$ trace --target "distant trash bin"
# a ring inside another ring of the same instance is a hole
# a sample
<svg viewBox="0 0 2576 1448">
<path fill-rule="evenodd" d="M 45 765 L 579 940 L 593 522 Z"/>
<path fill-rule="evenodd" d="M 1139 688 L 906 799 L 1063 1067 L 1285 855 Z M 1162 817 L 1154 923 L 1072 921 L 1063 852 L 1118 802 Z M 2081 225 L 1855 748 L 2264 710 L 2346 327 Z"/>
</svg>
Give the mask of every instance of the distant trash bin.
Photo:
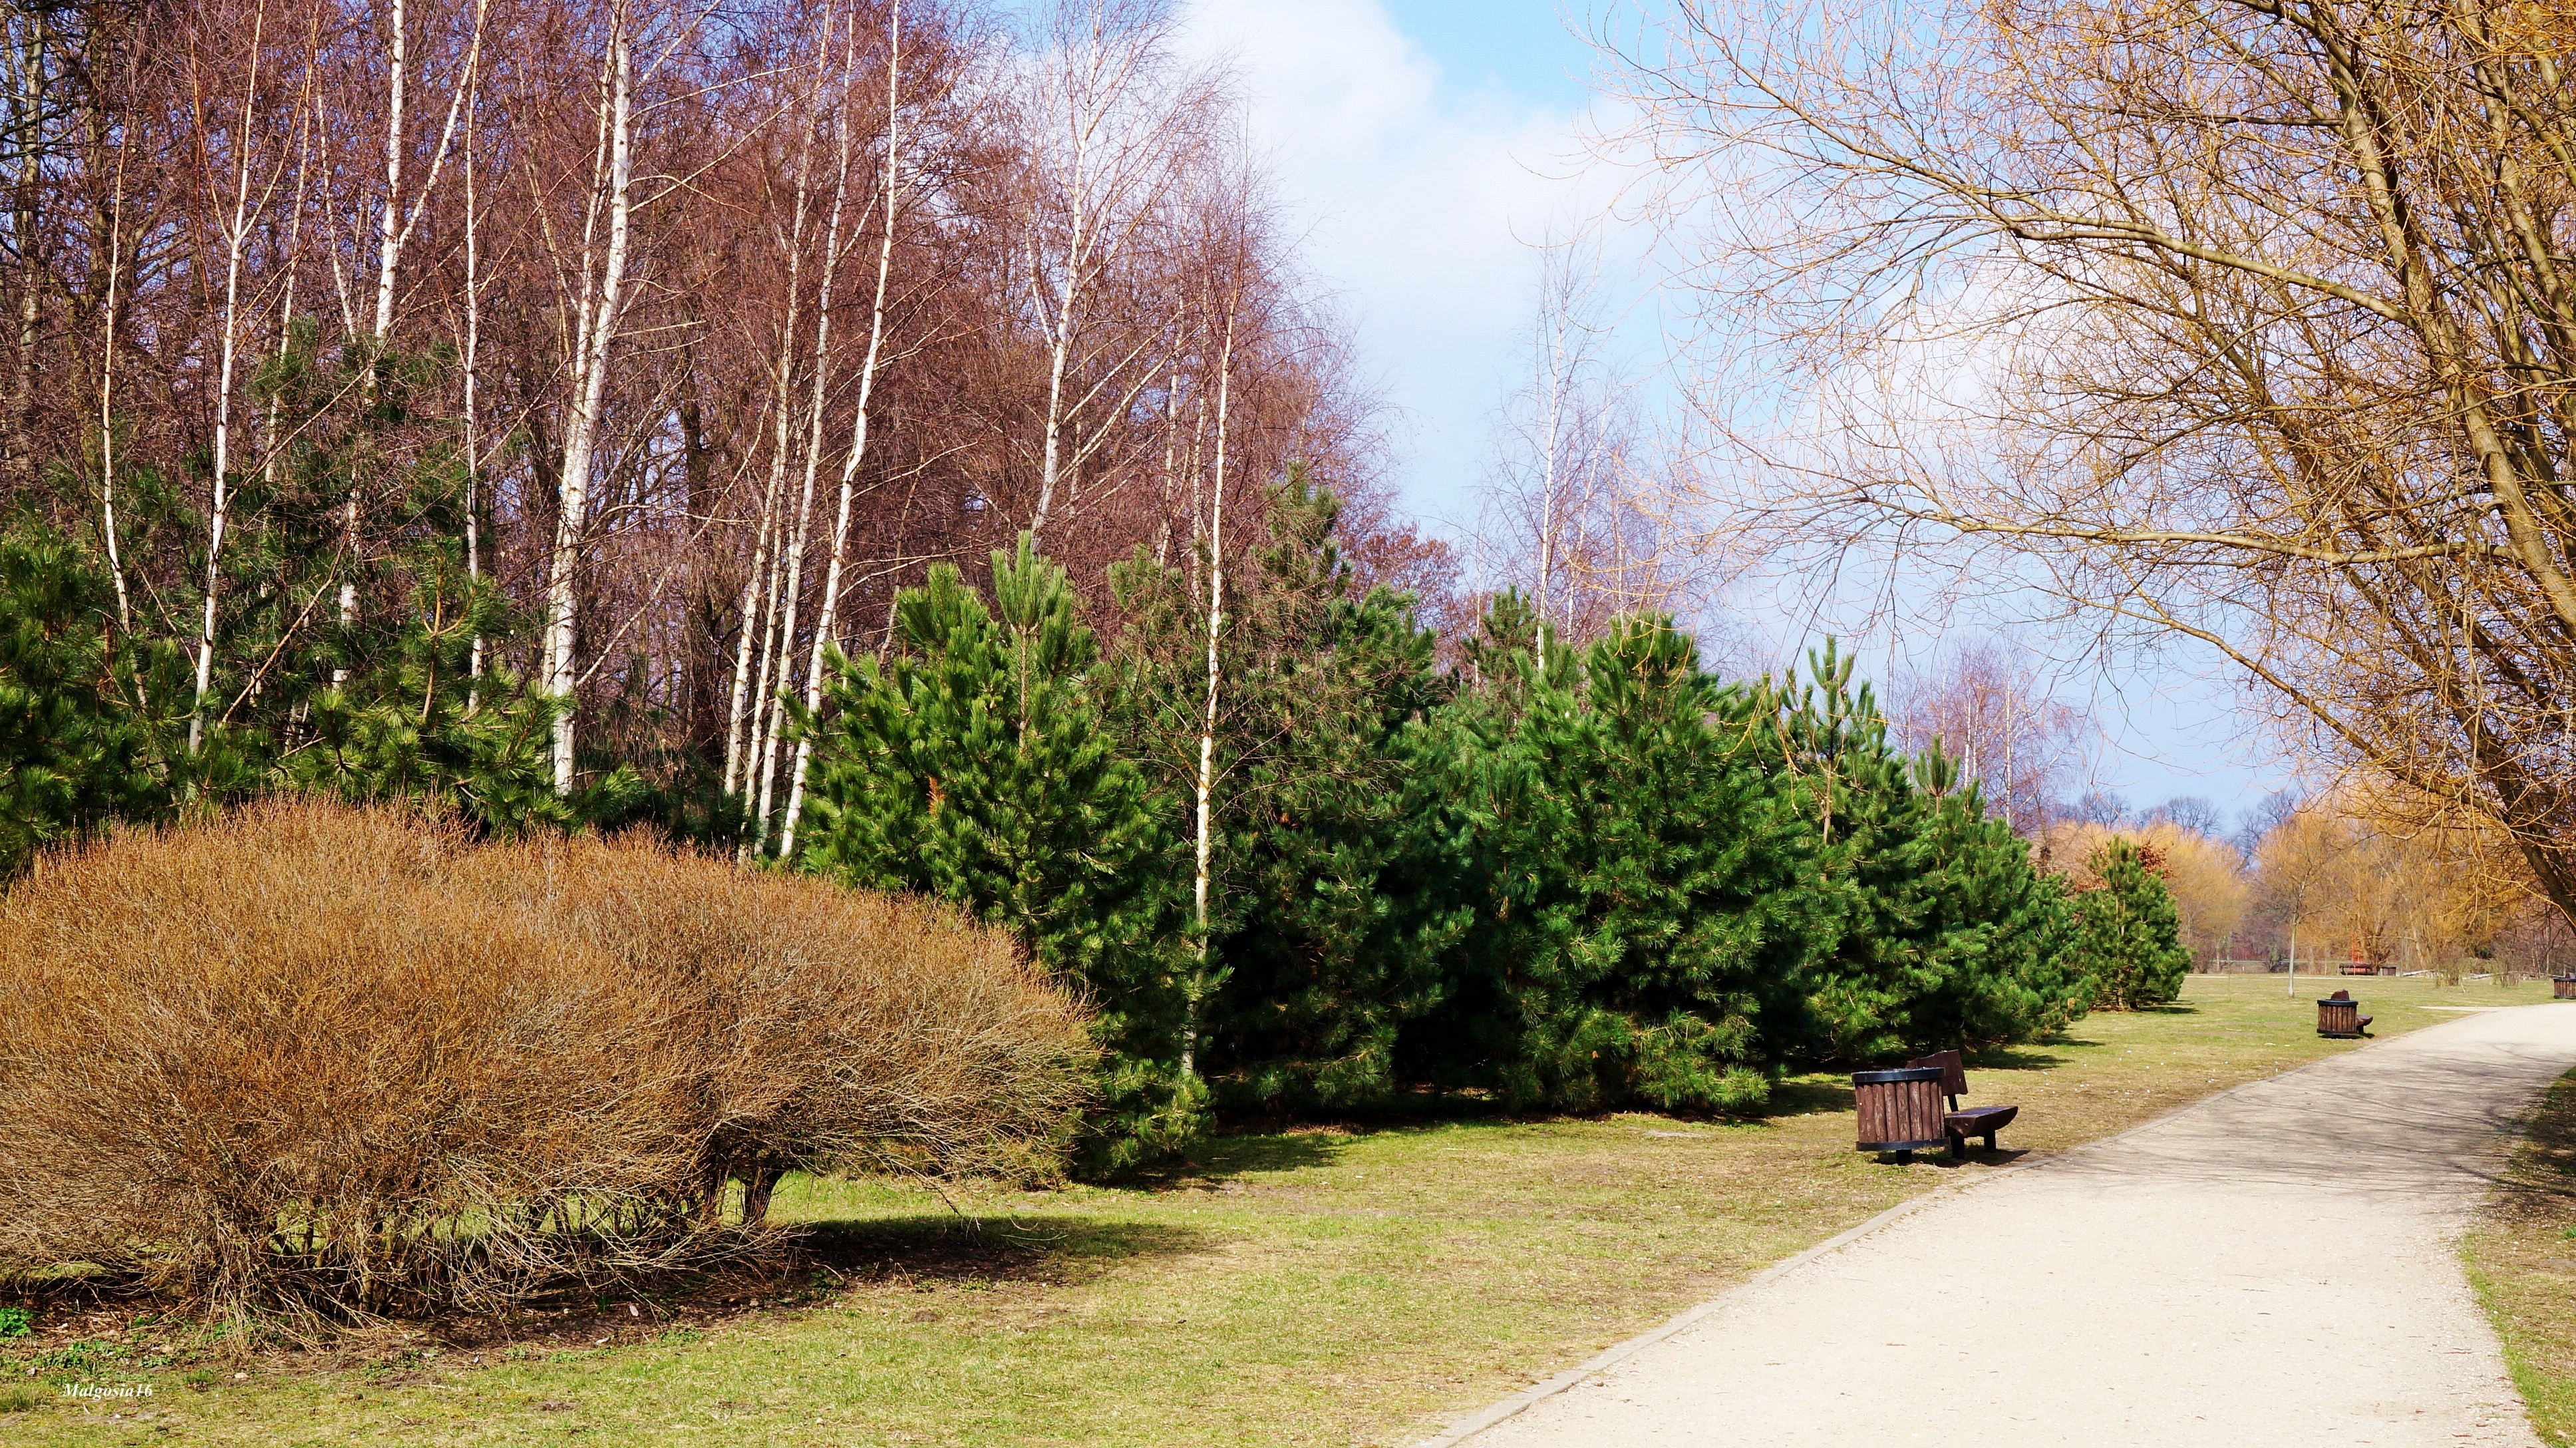
<svg viewBox="0 0 2576 1448">
<path fill-rule="evenodd" d="M 2553 998 L 2563 1000 L 2576 998 L 2576 976 L 2552 976 Z"/>
<path fill-rule="evenodd" d="M 1943 1068 L 1934 1066 L 1858 1072 L 1852 1075 L 1858 1113 L 1858 1150 L 1895 1153 L 1900 1161 L 1909 1161 L 1913 1151 L 1941 1148 L 1949 1144 L 1945 1128 L 1946 1103 L 1942 1093 Z"/>
</svg>

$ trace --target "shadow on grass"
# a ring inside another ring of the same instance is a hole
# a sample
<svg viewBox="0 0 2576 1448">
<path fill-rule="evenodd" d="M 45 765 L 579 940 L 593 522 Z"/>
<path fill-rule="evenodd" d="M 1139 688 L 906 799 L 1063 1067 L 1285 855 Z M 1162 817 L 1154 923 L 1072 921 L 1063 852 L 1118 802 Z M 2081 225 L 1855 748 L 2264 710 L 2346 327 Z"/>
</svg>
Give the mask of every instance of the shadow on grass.
<svg viewBox="0 0 2576 1448">
<path fill-rule="evenodd" d="M 1280 1172 L 1331 1165 L 1348 1149 L 1355 1133 L 1349 1130 L 1268 1132 L 1214 1136 L 1194 1148 L 1189 1162 L 1173 1169 L 1170 1175 L 1224 1181 L 1255 1173 Z M 1357 1130 L 1372 1132 L 1420 1129 L 1412 1123 L 1372 1123 Z"/>
<path fill-rule="evenodd" d="M 1855 1110 L 1856 1095 L 1848 1081 L 1829 1078 L 1806 1078 L 1784 1081 L 1774 1086 L 1768 1104 L 1751 1119 L 1762 1120 L 1850 1112 Z"/>
<path fill-rule="evenodd" d="M 1943 1148 L 1914 1154 L 1911 1165 L 1928 1166 L 1945 1171 L 1958 1170 L 1970 1165 L 2003 1166 L 2019 1160 L 2030 1153 L 2027 1149 L 2006 1147 L 1989 1151 L 1980 1146 L 1972 1148 L 1969 1156 L 1963 1159 Z M 1892 1166 L 1901 1165 L 1893 1160 L 1892 1154 L 1880 1154 L 1874 1158 L 1877 1163 Z"/>
<path fill-rule="evenodd" d="M 824 1269 L 839 1277 L 937 1282 L 1053 1281 L 1124 1261 L 1181 1256 L 1212 1250 L 1220 1236 L 1190 1227 L 1069 1216 L 960 1218 L 948 1214 L 815 1223 L 799 1235 L 790 1270 Z"/>
<path fill-rule="evenodd" d="M 2006 1071 L 2047 1070 L 2068 1064 L 2071 1058 L 2041 1049 L 2025 1046 L 1993 1048 L 1982 1052 L 1969 1061 L 1968 1065 L 1976 1069 Z M 2094 1043 L 2059 1038 L 2051 1043 L 2075 1047 Z"/>
</svg>

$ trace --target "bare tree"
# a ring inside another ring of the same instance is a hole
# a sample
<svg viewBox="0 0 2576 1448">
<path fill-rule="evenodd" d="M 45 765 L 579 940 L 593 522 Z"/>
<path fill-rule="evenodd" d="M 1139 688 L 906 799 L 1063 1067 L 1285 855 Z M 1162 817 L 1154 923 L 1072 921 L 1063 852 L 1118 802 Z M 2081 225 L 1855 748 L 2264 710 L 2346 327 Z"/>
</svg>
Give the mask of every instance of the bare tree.
<svg viewBox="0 0 2576 1448">
<path fill-rule="evenodd" d="M 1172 18 L 1164 0 L 1059 0 L 1049 14 L 1025 104 L 1030 154 L 1025 173 L 1025 278 L 1032 310 L 1046 348 L 1048 381 L 1041 426 L 1040 478 L 1028 529 L 1043 541 L 1064 475 L 1102 444 L 1065 436 L 1079 415 L 1110 397 L 1117 400 L 1105 410 L 1119 414 L 1153 378 L 1152 335 L 1099 327 L 1098 296 L 1114 267 L 1129 259 L 1196 158 L 1206 117 L 1217 108 L 1221 89 L 1215 75 L 1179 72 L 1167 50 Z"/>
<path fill-rule="evenodd" d="M 887 8 L 887 26 L 885 159 L 880 184 L 883 210 L 867 347 L 860 369 L 850 442 L 842 459 L 836 515 L 822 598 L 814 628 L 806 669 L 803 704 L 809 716 L 820 708 L 827 651 L 837 646 L 839 610 L 857 476 L 866 454 L 873 391 L 884 353 L 889 280 L 903 192 L 901 111 L 902 101 L 901 5 L 898 0 Z M 808 735 L 798 738 L 779 848 L 782 857 L 792 856 L 812 750 L 812 738 Z M 846 135 L 846 108 L 841 122 Z"/>
<path fill-rule="evenodd" d="M 2224 0 L 2180 9 L 2143 0 L 1903 6 L 1861 0 L 1679 0 L 1668 20 L 1618 50 L 1641 121 L 1611 144 L 1647 147 L 1656 164 L 1653 198 L 1692 260 L 1712 339 L 1704 409 L 1723 423 L 1749 490 L 1706 487 L 1702 498 L 1814 542 L 1948 547 L 1981 577 L 2028 579 L 2122 627 L 2200 641 L 2330 749 L 2445 807 L 2472 807 L 2508 831 L 2561 911 L 2576 911 L 2576 724 L 2562 703 L 2576 674 L 2576 509 L 2564 495 L 2576 440 L 2576 83 L 2564 66 L 2565 8 Z"/>
<path fill-rule="evenodd" d="M 569 369 L 574 391 L 565 437 L 555 537 L 549 568 L 545 676 L 549 688 L 564 699 L 553 729 L 554 781 L 558 793 L 570 793 L 574 777 L 577 688 L 575 645 L 579 599 L 576 577 L 582 558 L 592 472 L 599 446 L 610 360 L 623 314 L 633 216 L 633 37 L 627 0 L 612 0 L 597 93 L 598 143 L 579 259 L 578 295 Z"/>
<path fill-rule="evenodd" d="M 1262 183 L 1233 187 L 1218 86 L 1163 53 L 1164 9 L 1112 0 L 1062 9 L 1058 45 L 1018 46 L 980 8 L 953 1 L 759 0 L 720 9 L 616 0 L 385 0 L 367 6 L 213 0 L 170 25 L 94 5 L 8 9 L 0 65 L 0 284 L 19 324 L 0 419 L 0 504 L 99 541 L 120 600 L 115 637 L 188 657 L 174 699 L 142 702 L 206 740 L 235 726 L 305 760 L 324 704 L 358 718 L 422 629 L 445 629 L 449 549 L 473 593 L 537 624 L 457 643 L 465 711 L 532 686 L 563 703 L 542 767 L 566 791 L 588 759 L 632 766 L 716 828 L 786 843 L 801 799 L 785 722 L 860 618 L 871 633 L 933 560 L 974 560 L 1032 520 L 1055 438 L 1047 549 L 1104 609 L 1109 561 L 1190 536 L 1191 595 L 1203 600 L 1213 432 L 1224 426 L 1224 590 L 1236 588 L 1259 486 L 1302 458 L 1339 490 L 1375 484 L 1372 409 L 1342 319 L 1313 299 L 1276 227 L 1237 225 L 1270 203 Z M 860 258 L 876 264 L 866 328 L 848 317 Z M 447 684 L 444 663 L 403 712 L 426 724 Z M 1217 282 L 1239 300 L 1234 348 L 1221 356 Z M 187 480 L 180 490 L 137 495 L 145 476 Z"/>
<path fill-rule="evenodd" d="M 1498 446 L 1481 493 L 1475 535 L 1494 584 L 1525 587 L 1544 626 L 1532 646 L 1543 670 L 1553 641 L 1595 638 L 1613 616 L 1640 610 L 1698 612 L 1709 603 L 1716 570 L 1670 537 L 1670 518 L 1655 505 L 1668 491 L 1651 458 L 1660 457 L 1632 400 L 1635 381 L 1615 364 L 1609 344 L 1610 323 L 1599 290 L 1601 255 L 1596 241 L 1576 240 L 1536 248 L 1541 270 L 1524 359 L 1529 374 L 1504 400 L 1496 433 Z"/>
<path fill-rule="evenodd" d="M 231 512 L 232 414 L 241 331 L 244 266 L 255 211 L 264 212 L 286 166 L 283 150 L 266 171 L 256 209 L 251 195 L 262 127 L 258 126 L 268 9 L 263 0 L 253 10 L 237 114 L 229 128 L 231 172 L 230 197 L 220 226 L 224 252 L 212 449 L 208 545 L 205 551 L 201 624 L 196 642 L 194 688 L 187 749 L 192 756 L 201 749 L 216 649 L 222 553 Z M 210 88 L 203 46 L 213 38 L 193 31 L 190 37 L 190 79 L 192 96 L 204 96 Z M 201 137 L 224 129 L 201 118 L 196 128 Z"/>
<path fill-rule="evenodd" d="M 1959 761 L 1961 779 L 1978 783 L 1989 810 L 2022 836 L 2036 838 L 2069 811 L 2064 792 L 2083 772 L 2090 746 L 2099 732 L 2088 712 L 2054 698 L 2036 658 L 1991 639 L 1971 639 L 1952 645 L 1929 668 L 1901 673 L 1893 684 L 1890 714 L 1894 733 L 1907 747 L 1919 750 L 1937 746 Z"/>
</svg>

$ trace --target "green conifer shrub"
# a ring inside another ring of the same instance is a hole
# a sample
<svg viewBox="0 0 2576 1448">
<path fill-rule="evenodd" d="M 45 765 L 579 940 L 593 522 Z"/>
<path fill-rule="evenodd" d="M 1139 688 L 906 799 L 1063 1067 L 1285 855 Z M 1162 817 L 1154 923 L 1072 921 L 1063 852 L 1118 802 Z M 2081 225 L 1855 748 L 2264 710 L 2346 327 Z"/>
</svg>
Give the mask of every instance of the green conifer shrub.
<svg viewBox="0 0 2576 1448">
<path fill-rule="evenodd" d="M 2027 1041 L 2062 1028 L 2084 1013 L 2090 985 L 2068 948 L 2070 917 L 2060 878 L 2037 868 L 2029 847 L 2001 820 L 1989 817 L 1978 789 L 1957 785 L 1955 764 L 1935 751 L 1916 762 L 1917 784 L 1933 801 L 1911 847 L 1913 873 L 1908 888 L 1921 899 L 1924 916 L 1937 928 L 1908 994 L 1889 1016 L 1890 1033 L 1908 1056 L 1957 1046 L 1968 1050 Z"/>
<path fill-rule="evenodd" d="M 1977 792 L 1958 788 L 1955 765 L 1938 751 L 1909 759 L 1894 747 L 1870 685 L 1853 681 L 1853 661 L 1830 640 L 1809 658 L 1809 680 L 1795 689 L 1764 682 L 1756 750 L 1819 837 L 1816 894 L 1838 912 L 1834 939 L 1807 964 L 1801 1020 L 1775 1022 L 1782 1048 L 1815 1064 L 1853 1064 L 2030 1039 L 2082 1013 L 2082 976 L 2064 959 L 2064 901 L 2055 881 L 2034 866 L 2027 844 L 1986 815 Z"/>
<path fill-rule="evenodd" d="M 46 842 L 83 833 L 116 819 L 150 817 L 166 807 L 167 794 L 149 769 L 150 743 L 132 705 L 133 669 L 110 645 L 100 620 L 113 618 L 109 581 L 83 550 L 37 520 L 25 519 L 0 534 L 0 880 L 18 871 Z"/>
<path fill-rule="evenodd" d="M 1748 699 L 1699 670 L 1692 641 L 1661 616 L 1625 617 L 1579 658 L 1557 649 L 1544 679 L 1503 666 L 1500 688 L 1446 730 L 1451 822 L 1481 898 L 1476 926 L 1451 954 L 1459 979 L 1450 1009 L 1424 1023 L 1452 1077 L 1482 1075 L 1514 1106 L 1588 1110 L 1638 1103 L 1670 1109 L 1746 1109 L 1765 1101 L 1780 1059 L 1764 1036 L 1769 1013 L 1793 1008 L 1802 963 L 1833 930 L 1832 910 L 1818 902 L 1810 833 L 1742 746 Z M 1521 621 L 1508 611 L 1488 631 L 1508 639 Z"/>
<path fill-rule="evenodd" d="M 1433 662 L 1434 636 L 1414 622 L 1412 599 L 1385 589 L 1356 591 L 1333 538 L 1341 505 L 1297 467 L 1265 499 L 1263 543 L 1235 566 L 1219 646 L 1219 710 L 1215 738 L 1209 994 L 1202 1011 L 1200 1065 L 1221 1104 L 1270 1111 L 1379 1105 L 1400 1089 L 1393 1053 L 1400 1026 L 1439 996 L 1442 950 L 1463 926 L 1465 911 L 1447 902 L 1446 864 L 1431 857 L 1417 822 L 1409 737 L 1446 691 Z M 1172 870 L 1185 877 L 1194 869 L 1196 756 L 1206 703 L 1206 604 L 1183 568 L 1158 567 L 1141 549 L 1112 575 L 1129 622 L 1116 657 L 1116 718 L 1132 752 L 1156 778 Z"/>
<path fill-rule="evenodd" d="M 2087 862 L 2101 878 L 2101 885 L 2076 896 L 2072 905 L 2071 951 L 2090 979 L 2092 1004 L 2104 1008 L 2130 1010 L 2167 1003 L 2179 995 L 2192 960 L 2181 942 L 2178 910 L 2146 851 L 2131 841 L 2114 837 L 2097 849 Z"/>
<path fill-rule="evenodd" d="M 896 637 L 888 659 L 832 657 L 822 711 L 797 723 L 816 742 L 798 858 L 802 868 L 858 888 L 911 892 L 953 902 L 1015 934 L 1041 965 L 1097 1006 L 1095 1033 L 1105 1052 L 1097 1164 L 1115 1168 L 1170 1149 L 1202 1129 L 1204 1096 L 1176 1070 L 1179 1020 L 1173 871 L 1144 775 L 1122 755 L 1103 717 L 1098 647 L 1060 568 L 1036 555 L 1025 533 L 1015 554 L 993 554 L 994 610 L 948 564 L 934 567 L 923 587 L 903 590 L 896 604 Z"/>
</svg>

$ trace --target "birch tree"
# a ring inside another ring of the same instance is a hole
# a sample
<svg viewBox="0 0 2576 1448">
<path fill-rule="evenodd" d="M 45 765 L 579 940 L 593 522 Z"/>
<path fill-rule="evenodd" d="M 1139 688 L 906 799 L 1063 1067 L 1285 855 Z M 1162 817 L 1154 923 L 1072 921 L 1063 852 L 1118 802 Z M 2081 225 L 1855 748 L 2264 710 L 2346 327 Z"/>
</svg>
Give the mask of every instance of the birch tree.
<svg viewBox="0 0 2576 1448">
<path fill-rule="evenodd" d="M 878 185 L 883 207 L 867 344 L 861 364 L 850 440 L 841 462 L 837 507 L 822 597 L 812 633 L 802 704 L 809 719 L 820 709 L 828 653 L 838 644 L 838 614 L 858 472 L 866 455 L 874 386 L 884 352 L 888 290 L 903 191 L 901 111 L 902 51 L 901 6 L 898 0 L 887 9 L 886 107 L 883 169 Z M 792 858 L 813 749 L 810 731 L 798 736 L 787 803 L 781 827 L 779 855 Z M 844 102 L 842 172 L 847 168 L 847 101 Z"/>
<path fill-rule="evenodd" d="M 284 175 L 288 157 L 283 148 L 263 166 L 262 67 L 266 60 L 267 0 L 258 0 L 253 10 L 238 107 L 229 127 L 230 171 L 228 187 L 209 174 L 210 189 L 230 192 L 219 224 L 223 249 L 222 296 L 218 317 L 208 541 L 205 552 L 200 623 L 196 640 L 188 751 L 193 757 L 202 745 L 217 648 L 223 550 L 231 518 L 234 457 L 232 414 L 242 342 L 245 270 L 254 218 L 267 210 Z M 198 96 L 207 91 L 202 37 L 192 36 L 191 90 Z M 299 124 L 312 99 L 310 65 L 294 101 L 292 124 Z M 197 123 L 201 136 L 225 130 L 208 116 Z M 201 161 L 210 170 L 214 157 L 201 145 Z M 261 176 L 257 201 L 253 201 L 253 174 Z"/>
<path fill-rule="evenodd" d="M 407 115 L 412 66 L 410 24 L 406 0 L 391 0 L 387 20 L 383 198 L 376 214 L 376 277 L 369 339 L 379 354 L 389 344 L 395 319 L 396 283 L 402 252 L 432 197 L 455 134 L 463 102 L 478 66 L 488 0 L 476 0 L 467 54 L 462 73 L 451 91 L 444 120 L 418 193 L 407 201 L 403 189 L 406 156 L 410 148 Z M 354 478 L 345 503 L 345 555 L 352 563 L 358 555 L 361 499 Z M 356 617 L 358 585 L 353 574 L 344 574 L 338 597 L 339 620 L 345 627 Z M 346 680 L 346 669 L 335 670 L 334 686 Z M 367 386 L 375 386 L 371 370 Z"/>
<path fill-rule="evenodd" d="M 1067 473 L 1098 447 L 1067 436 L 1085 410 L 1110 398 L 1112 415 L 1121 413 L 1153 376 L 1150 335 L 1101 335 L 1095 303 L 1112 269 L 1130 257 L 1201 150 L 1202 129 L 1221 101 L 1221 85 L 1214 74 L 1179 72 L 1168 51 L 1172 19 L 1163 0 L 1060 0 L 1050 12 L 1027 101 L 1025 272 L 1031 309 L 1046 351 L 1048 381 L 1041 423 L 1038 491 L 1027 526 L 1042 545 Z"/>
<path fill-rule="evenodd" d="M 772 526 L 788 540 L 773 558 L 762 654 L 748 753 L 756 771 L 744 789 L 752 828 L 746 849 L 755 855 L 765 848 L 770 826 L 783 705 L 793 686 L 788 677 L 796 642 L 796 616 L 804 582 L 822 412 L 829 373 L 829 339 L 849 160 L 846 106 L 847 69 L 835 80 L 828 67 L 835 24 L 828 6 L 817 37 L 809 106 L 798 125 L 794 242 L 789 258 L 787 323 L 781 334 L 776 424 L 771 467 L 771 497 L 778 497 L 802 441 L 802 484 L 791 531 L 783 513 Z M 812 144 L 816 129 L 826 113 L 836 116 L 835 172 L 816 301 L 815 331 L 807 375 L 811 396 L 809 424 L 799 439 L 792 388 L 796 351 L 804 345 L 796 323 L 810 192 Z"/>
<path fill-rule="evenodd" d="M 1211 933 L 1210 902 L 1213 835 L 1212 802 L 1216 776 L 1215 750 L 1221 693 L 1220 650 L 1225 619 L 1224 510 L 1234 346 L 1241 296 L 1239 284 L 1230 290 L 1221 306 L 1221 338 L 1218 351 L 1215 432 L 1207 546 L 1207 610 L 1205 692 L 1197 750 L 1193 886 L 1195 966 L 1186 990 L 1180 1071 L 1185 1080 L 1195 1077 L 1200 1010 L 1215 981 L 1209 955 Z"/>
<path fill-rule="evenodd" d="M 589 492 L 598 451 L 611 360 L 624 307 L 633 214 L 633 20 L 625 0 L 612 0 L 596 99 L 598 135 L 589 205 L 585 209 L 570 373 L 574 389 L 565 435 L 555 537 L 549 563 L 544 676 L 561 701 L 553 726 L 553 772 L 557 793 L 570 794 L 574 779 L 577 706 L 578 572 L 582 558 Z"/>
</svg>

